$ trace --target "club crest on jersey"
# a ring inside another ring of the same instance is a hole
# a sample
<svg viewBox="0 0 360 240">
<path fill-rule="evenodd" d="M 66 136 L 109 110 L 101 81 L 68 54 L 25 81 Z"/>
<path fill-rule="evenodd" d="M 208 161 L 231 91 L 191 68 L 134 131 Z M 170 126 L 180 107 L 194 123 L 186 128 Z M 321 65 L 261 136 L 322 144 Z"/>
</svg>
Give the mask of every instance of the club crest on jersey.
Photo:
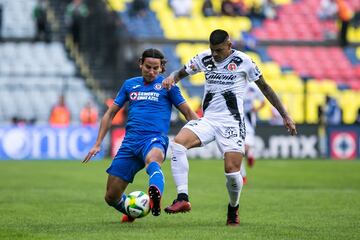
<svg viewBox="0 0 360 240">
<path fill-rule="evenodd" d="M 130 95 L 130 99 L 132 100 L 136 100 L 138 96 L 138 92 L 131 92 Z"/>
<path fill-rule="evenodd" d="M 227 65 L 227 69 L 230 71 L 236 71 L 237 67 L 238 66 L 234 63 L 232 62 Z"/>
<path fill-rule="evenodd" d="M 154 89 L 159 91 L 160 89 L 161 91 L 162 87 L 161 83 L 157 83 L 154 85 Z"/>
</svg>

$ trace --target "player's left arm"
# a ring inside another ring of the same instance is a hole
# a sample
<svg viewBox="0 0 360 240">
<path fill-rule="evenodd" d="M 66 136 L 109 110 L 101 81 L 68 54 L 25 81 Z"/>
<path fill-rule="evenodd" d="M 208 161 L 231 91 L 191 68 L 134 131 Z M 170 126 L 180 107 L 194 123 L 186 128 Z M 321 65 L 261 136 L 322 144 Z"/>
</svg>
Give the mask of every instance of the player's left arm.
<svg viewBox="0 0 360 240">
<path fill-rule="evenodd" d="M 287 128 L 291 135 L 296 135 L 297 133 L 296 127 L 294 122 L 289 115 L 285 109 L 285 108 L 276 94 L 269 84 L 268 85 L 263 77 L 261 75 L 257 81 L 255 81 L 256 84 L 264 95 L 269 101 L 277 110 L 282 117 L 284 122 L 285 127 Z"/>
<path fill-rule="evenodd" d="M 189 103 L 185 102 L 183 103 L 178 106 L 177 107 L 178 110 L 183 114 L 187 121 L 194 120 L 194 119 L 198 119 L 198 116 L 197 115 L 191 108 L 188 104 Z"/>
</svg>

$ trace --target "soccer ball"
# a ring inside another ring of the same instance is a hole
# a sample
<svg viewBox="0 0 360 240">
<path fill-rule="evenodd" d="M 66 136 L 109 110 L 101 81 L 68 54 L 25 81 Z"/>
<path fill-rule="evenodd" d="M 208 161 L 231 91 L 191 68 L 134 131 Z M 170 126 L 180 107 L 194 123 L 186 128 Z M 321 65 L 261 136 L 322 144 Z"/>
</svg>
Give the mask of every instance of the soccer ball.
<svg viewBox="0 0 360 240">
<path fill-rule="evenodd" d="M 149 213 L 150 209 L 150 200 L 149 196 L 145 193 L 141 191 L 134 191 L 127 195 L 126 199 L 125 200 L 125 209 L 127 213 L 127 215 L 133 218 L 139 218 L 144 217 Z"/>
</svg>

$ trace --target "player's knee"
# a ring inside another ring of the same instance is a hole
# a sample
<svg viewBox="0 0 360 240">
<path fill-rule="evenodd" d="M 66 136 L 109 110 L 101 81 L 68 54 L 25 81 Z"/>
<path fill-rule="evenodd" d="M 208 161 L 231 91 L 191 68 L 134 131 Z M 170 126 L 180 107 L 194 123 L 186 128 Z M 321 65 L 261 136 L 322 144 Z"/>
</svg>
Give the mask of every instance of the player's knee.
<svg viewBox="0 0 360 240">
<path fill-rule="evenodd" d="M 171 147 L 174 153 L 175 152 L 180 152 L 185 153 L 187 150 L 187 148 L 183 145 L 177 142 L 176 142 L 175 138 L 174 141 L 172 143 Z"/>
<path fill-rule="evenodd" d="M 116 204 L 116 200 L 115 196 L 112 195 L 107 192 L 108 193 L 106 193 L 104 198 L 106 203 L 110 206 L 114 206 Z"/>
<path fill-rule="evenodd" d="M 175 143 L 181 145 L 185 147 L 186 142 L 185 141 L 182 137 L 176 136 L 173 141 L 173 143 Z"/>
</svg>

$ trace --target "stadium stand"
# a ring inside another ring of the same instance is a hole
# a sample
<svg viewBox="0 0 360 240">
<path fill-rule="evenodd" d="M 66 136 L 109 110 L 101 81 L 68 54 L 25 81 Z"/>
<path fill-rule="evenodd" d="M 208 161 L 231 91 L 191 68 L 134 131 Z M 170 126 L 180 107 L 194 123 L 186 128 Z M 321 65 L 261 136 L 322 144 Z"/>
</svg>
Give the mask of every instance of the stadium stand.
<svg viewBox="0 0 360 240">
<path fill-rule="evenodd" d="M 20 118 L 29 119 L 36 119 L 38 123 L 46 123 L 51 109 L 56 102 L 60 94 L 65 93 L 66 99 L 73 117 L 73 122 L 78 123 L 80 110 L 88 100 L 93 98 L 92 94 L 85 85 L 84 80 L 76 76 L 76 67 L 72 61 L 66 56 L 65 50 L 62 44 L 58 42 L 53 42 L 48 44 L 41 42 L 34 43 L 24 42 L 18 43 L 10 42 L 0 43 L 0 56 L 2 60 L 0 63 L 0 78 L 1 94 L 0 103 L 3 113 L 0 121 L 8 122 L 11 118 L 16 116 Z"/>
<path fill-rule="evenodd" d="M 36 4 L 36 0 L 0 0 L 0 4 L 3 6 L 2 23 L 3 25 L 1 29 L 2 30 L 1 35 L 4 38 L 33 38 L 35 35 L 35 24 L 32 18 L 32 11 Z"/>
<path fill-rule="evenodd" d="M 300 1 L 297 1 L 292 4 L 282 5 L 278 10 L 278 19 L 266 19 L 261 27 L 254 29 L 253 32 L 255 36 L 262 40 L 297 41 L 325 41 L 330 35 L 325 33 L 324 25 L 318 17 L 317 12 L 320 6 L 320 1 L 316 0 L 304 0 Z M 360 42 L 360 28 L 356 28 L 351 26 L 348 31 L 348 38 L 350 42 Z M 335 21 L 328 21 L 326 30 L 336 36 L 337 26 Z M 347 1 L 354 10 L 357 3 L 356 0 Z"/>
<path fill-rule="evenodd" d="M 360 47 L 352 46 L 345 48 L 335 47 L 336 42 L 324 33 L 329 30 L 335 34 L 339 30 L 336 21 L 330 22 L 325 26 L 318 18 L 317 13 L 320 2 L 315 0 L 306 0 L 296 1 L 280 0 L 274 1 L 277 5 L 277 18 L 261 20 L 246 16 L 218 16 L 204 17 L 201 12 L 202 1 L 198 0 L 192 1 L 193 7 L 190 17 L 175 17 L 173 12 L 167 0 L 150 1 L 149 19 L 145 19 L 133 21 L 127 17 L 128 6 L 132 1 L 108 1 L 125 21 L 127 28 L 139 38 L 146 39 L 151 42 L 154 38 L 158 41 L 176 41 L 171 45 L 158 44 L 166 53 L 169 59 L 168 68 L 172 70 L 188 61 L 196 53 L 208 47 L 205 43 L 210 32 L 216 28 L 223 28 L 229 32 L 233 40 L 242 41 L 242 33 L 249 33 L 258 38 L 259 43 L 253 52 L 247 52 L 259 66 L 268 81 L 280 95 L 286 106 L 297 122 L 318 123 L 318 107 L 324 104 L 326 95 L 331 95 L 339 101 L 344 113 L 343 123 L 351 123 L 356 117 L 356 110 L 360 105 L 354 100 L 349 107 L 343 100 L 358 94 L 360 84 L 359 71 Z M 190 102 L 197 106 L 203 93 L 204 76 L 198 75 L 185 80 L 180 83 Z M 351 26 L 348 32 L 348 40 L 353 44 L 360 42 L 360 29 Z M 261 120 L 266 121 L 271 118 L 271 109 L 268 104 L 259 114 Z M 215 11 L 220 12 L 221 1 L 213 1 Z M 258 3 L 254 0 L 245 0 L 245 4 L 248 8 Z M 151 26 L 161 30 L 151 35 L 147 32 Z M 348 0 L 349 5 L 355 10 L 356 6 L 356 0 Z M 283 46 L 284 42 L 288 46 Z"/>
<path fill-rule="evenodd" d="M 83 77 L 79 74 L 78 67 L 72 58 L 70 58 L 64 46 L 64 41 L 56 35 L 54 41 L 50 42 L 34 41 L 36 31 L 33 16 L 33 11 L 37 1 L 35 0 L 0 0 L 3 9 L 2 30 L 2 41 L 0 44 L 0 123 L 9 123 L 15 118 L 24 120 L 39 124 L 43 124 L 47 123 L 51 108 L 56 102 L 60 94 L 64 94 L 72 115 L 72 123 L 79 124 L 79 113 L 82 107 L 90 100 L 94 100 L 95 96 L 85 84 Z"/>
</svg>

